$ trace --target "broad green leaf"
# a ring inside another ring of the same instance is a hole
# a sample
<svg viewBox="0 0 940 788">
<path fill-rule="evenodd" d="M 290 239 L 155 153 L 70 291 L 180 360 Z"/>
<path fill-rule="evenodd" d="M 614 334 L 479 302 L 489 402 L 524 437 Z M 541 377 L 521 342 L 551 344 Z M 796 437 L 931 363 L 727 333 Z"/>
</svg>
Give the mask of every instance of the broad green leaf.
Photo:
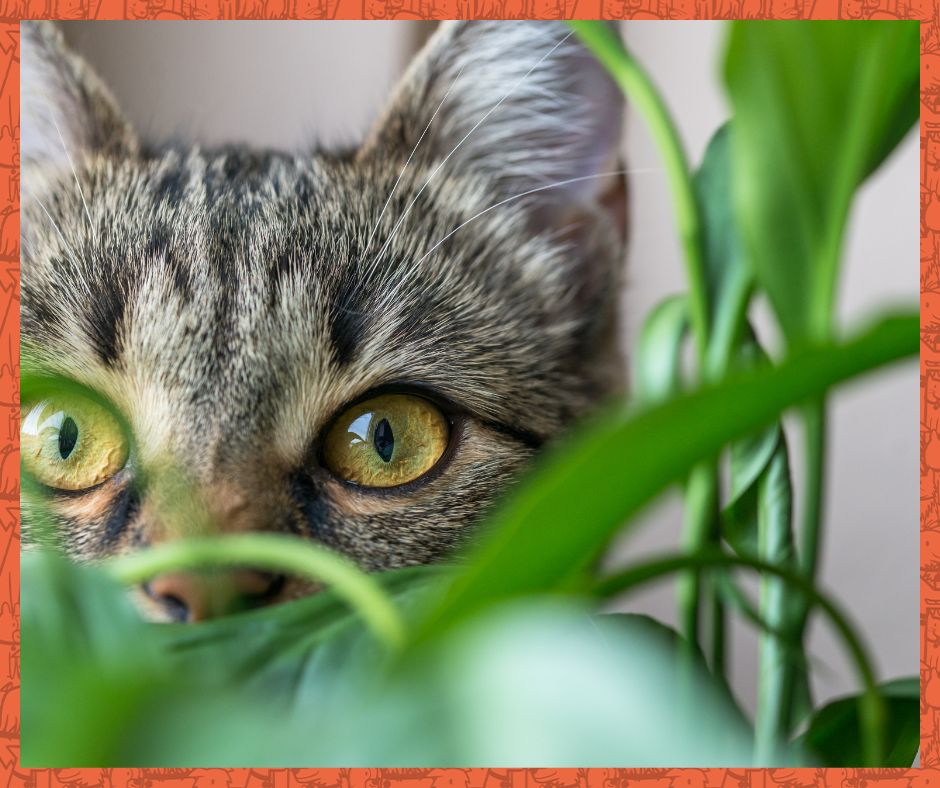
<svg viewBox="0 0 940 788">
<path fill-rule="evenodd" d="M 800 740 L 804 748 L 825 767 L 849 767 L 861 765 L 862 761 L 858 698 L 854 696 L 836 700 L 815 712 L 807 731 Z M 912 677 L 888 682 L 880 686 L 886 702 L 887 716 L 885 729 L 887 736 L 885 767 L 908 768 L 912 766 L 920 744 L 919 720 L 920 714 L 919 679 Z"/>
<path fill-rule="evenodd" d="M 768 367 L 729 375 L 724 381 L 636 414 L 613 409 L 598 417 L 593 425 L 552 451 L 495 516 L 477 546 L 465 557 L 469 564 L 429 612 L 419 636 L 427 636 L 500 599 L 548 591 L 567 591 L 583 587 L 583 574 L 627 520 L 671 484 L 682 479 L 697 462 L 720 451 L 723 445 L 775 421 L 782 411 L 842 381 L 896 359 L 915 354 L 919 344 L 919 317 L 914 315 L 886 320 L 857 338 L 844 343 L 823 343 L 802 349 L 775 368 Z"/>
<path fill-rule="evenodd" d="M 691 671 L 686 684 L 679 680 L 684 664 L 672 638 L 659 626 L 640 617 L 592 616 L 577 606 L 533 600 L 502 606 L 466 623 L 428 653 L 442 676 L 441 695 L 449 700 L 451 714 L 467 753 L 462 763 L 572 767 L 615 763 L 636 766 L 700 766 L 751 762 L 751 738 L 748 727 L 727 695 L 701 668 Z"/>
<path fill-rule="evenodd" d="M 354 677 L 346 672 L 358 658 L 374 666 L 381 662 L 383 651 L 342 597 L 328 591 L 293 602 L 193 625 L 155 625 L 144 622 L 130 604 L 126 591 L 99 567 L 80 567 L 50 554 L 27 554 L 23 559 L 22 664 L 22 758 L 30 767 L 157 763 L 174 766 L 212 758 L 216 764 L 237 764 L 278 750 L 286 715 L 300 697 L 330 698 L 333 688 Z M 404 607 L 447 570 L 438 566 L 409 569 L 372 576 Z M 186 729 L 185 738 L 172 732 Z"/>
<path fill-rule="evenodd" d="M 790 342 L 829 336 L 843 233 L 854 192 L 867 174 L 877 167 L 918 119 L 919 33 L 916 21 L 820 22 L 734 22 L 725 63 L 725 77 L 733 109 L 732 145 L 735 206 L 749 261 L 772 304 Z"/>
<path fill-rule="evenodd" d="M 405 766 L 420 763 L 435 766 L 536 763 L 558 766 L 627 762 L 643 765 L 746 763 L 750 753 L 750 730 L 730 698 L 697 666 L 684 697 L 677 689 L 678 649 L 673 632 L 647 618 L 629 615 L 591 615 L 585 607 L 543 599 L 489 609 L 392 665 L 358 618 L 329 592 L 295 603 L 186 628 L 146 624 L 129 607 L 125 592 L 97 568 L 76 567 L 62 560 L 29 555 L 25 564 L 23 758 L 30 766 L 277 766 Z M 442 570 L 397 572 L 383 588 L 410 594 Z M 260 658 L 250 671 L 236 655 L 240 645 Z M 346 617 L 326 623 L 324 616 L 344 611 Z M 689 732 L 677 743 L 675 733 L 685 725 Z"/>
<path fill-rule="evenodd" d="M 114 743 L 126 726 L 127 721 L 146 709 L 163 688 L 165 676 L 147 629 L 119 586 L 100 572 L 74 565 L 61 558 L 49 555 L 25 554 L 22 563 L 22 606 L 21 629 L 22 650 L 21 759 L 25 766 L 97 766 L 114 756 Z"/>
<path fill-rule="evenodd" d="M 684 296 L 679 295 L 666 298 L 649 313 L 641 329 L 633 354 L 633 393 L 638 402 L 651 403 L 663 400 L 676 393 L 681 387 L 681 367 L 683 343 L 689 329 L 689 317 L 687 300 Z"/>
</svg>

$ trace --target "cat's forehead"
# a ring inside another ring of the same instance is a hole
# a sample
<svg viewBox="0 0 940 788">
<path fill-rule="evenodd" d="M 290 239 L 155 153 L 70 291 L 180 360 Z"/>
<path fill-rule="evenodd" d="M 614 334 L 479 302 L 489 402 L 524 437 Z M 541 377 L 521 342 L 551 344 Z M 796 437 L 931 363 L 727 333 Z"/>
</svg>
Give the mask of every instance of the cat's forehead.
<svg viewBox="0 0 940 788">
<path fill-rule="evenodd" d="M 484 184 L 469 177 L 456 189 L 453 175 L 433 182 L 434 169 L 416 167 L 402 179 L 400 162 L 356 162 L 347 157 L 300 157 L 232 151 L 215 154 L 172 154 L 150 161 L 100 164 L 79 174 L 82 191 L 68 173 L 49 180 L 24 209 L 24 343 L 58 371 L 103 391 L 127 411 L 144 413 L 156 444 L 167 425 L 183 418 L 216 425 L 217 432 L 278 430 L 295 451 L 307 428 L 321 422 L 345 402 L 377 385 L 415 381 L 461 398 L 486 415 L 503 417 L 515 408 L 538 404 L 512 401 L 515 385 L 549 360 L 542 355 L 563 353 L 567 327 L 552 303 L 563 295 L 551 275 L 553 250 L 541 239 L 524 237 L 508 212 L 479 215 L 488 198 Z"/>
</svg>

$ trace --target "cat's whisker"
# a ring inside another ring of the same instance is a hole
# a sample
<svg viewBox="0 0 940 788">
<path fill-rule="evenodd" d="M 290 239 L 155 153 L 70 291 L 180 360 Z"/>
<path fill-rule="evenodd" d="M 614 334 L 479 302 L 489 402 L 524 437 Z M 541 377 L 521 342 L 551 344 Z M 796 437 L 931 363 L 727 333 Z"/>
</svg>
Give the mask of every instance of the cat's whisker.
<svg viewBox="0 0 940 788">
<path fill-rule="evenodd" d="M 396 289 L 407 281 L 409 276 L 415 272 L 423 261 L 436 251 L 450 238 L 463 228 L 490 212 L 509 203 L 527 196 L 547 190 L 585 181 L 624 175 L 662 173 L 662 168 L 629 168 L 613 171 L 600 173 L 563 180 L 531 189 L 504 199 L 485 208 L 460 224 L 435 243 L 425 254 L 412 264 L 396 285 Z"/>
<path fill-rule="evenodd" d="M 465 69 L 461 67 L 451 84 L 448 88 L 411 151 L 396 180 L 369 235 L 366 245 L 362 253 L 363 258 L 371 246 L 371 242 L 394 195 L 404 174 L 441 108 Z"/>
<path fill-rule="evenodd" d="M 29 198 L 39 206 L 50 222 L 55 230 L 61 241 L 65 250 L 77 265 L 79 260 L 77 255 L 73 249 L 68 243 L 58 224 L 54 219 L 42 201 L 32 193 L 28 192 Z"/>
<path fill-rule="evenodd" d="M 463 144 L 503 103 L 508 97 L 514 93 L 539 66 L 573 35 L 573 30 L 569 32 L 553 45 L 483 116 L 464 136 L 445 157 L 431 173 L 428 178 L 406 207 L 401 216 L 393 227 L 388 238 L 374 259 L 373 264 L 377 263 L 394 238 L 405 219 L 421 195 L 436 175 Z"/>
<path fill-rule="evenodd" d="M 58 124 L 55 118 L 55 113 L 50 109 L 50 117 L 55 127 L 67 160 L 69 164 L 79 192 L 84 209 L 85 214 L 88 221 L 93 238 L 97 243 L 97 235 L 96 228 L 91 216 L 72 158 L 66 145 L 62 134 Z"/>
</svg>

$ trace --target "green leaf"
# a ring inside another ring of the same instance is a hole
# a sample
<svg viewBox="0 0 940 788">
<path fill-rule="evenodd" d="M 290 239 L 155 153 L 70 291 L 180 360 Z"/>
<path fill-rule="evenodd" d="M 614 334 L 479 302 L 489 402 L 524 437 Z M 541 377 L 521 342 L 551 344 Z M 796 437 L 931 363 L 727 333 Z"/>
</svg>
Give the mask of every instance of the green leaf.
<svg viewBox="0 0 940 788">
<path fill-rule="evenodd" d="M 328 591 L 293 602 L 192 625 L 148 624 L 140 619 L 127 594 L 102 567 L 77 566 L 55 555 L 30 553 L 23 558 L 22 664 L 22 760 L 31 767 L 209 763 L 227 765 L 277 764 L 280 756 L 299 763 L 310 730 L 303 723 L 327 725 L 314 711 L 287 737 L 288 711 L 306 697 L 317 709 L 360 680 L 357 665 L 368 664 L 368 676 L 381 673 L 385 654 L 341 595 Z M 414 568 L 371 576 L 406 610 L 448 570 L 439 566 Z"/>
<path fill-rule="evenodd" d="M 584 573 L 626 521 L 669 485 L 683 478 L 696 463 L 719 452 L 723 445 L 775 421 L 784 410 L 844 380 L 898 358 L 915 354 L 919 345 L 919 317 L 915 314 L 886 320 L 852 341 L 805 347 L 778 366 L 731 374 L 723 381 L 634 415 L 615 409 L 600 415 L 593 425 L 547 454 L 537 469 L 493 518 L 476 547 L 467 555 L 468 566 L 430 610 L 416 637 L 425 637 L 502 598 L 549 591 L 569 591 L 582 588 Z"/>
<path fill-rule="evenodd" d="M 918 22 L 893 21 L 792 23 L 747 21 L 733 24 L 725 65 L 725 76 L 734 114 L 732 138 L 734 197 L 748 258 L 790 342 L 828 336 L 831 331 L 832 309 L 843 234 L 853 194 L 866 175 L 879 165 L 918 119 L 919 51 Z"/>
<path fill-rule="evenodd" d="M 654 308 L 647 317 L 640 332 L 633 354 L 633 378 L 634 396 L 639 402 L 650 403 L 661 401 L 676 393 L 681 387 L 681 367 L 683 343 L 689 329 L 689 316 L 687 299 L 682 295 L 667 298 Z"/>
<path fill-rule="evenodd" d="M 728 500 L 722 514 L 722 528 L 724 537 L 738 554 L 757 555 L 758 549 L 759 485 L 762 476 L 777 452 L 787 452 L 780 424 L 773 425 L 732 443 L 730 449 L 730 488 Z"/>
<path fill-rule="evenodd" d="M 715 549 L 668 554 L 629 566 L 597 581 L 594 585 L 593 591 L 604 599 L 658 580 L 667 575 L 688 569 L 746 567 L 783 581 L 805 601 L 807 609 L 818 607 L 830 620 L 850 654 L 865 691 L 856 701 L 860 725 L 860 764 L 867 766 L 877 766 L 883 764 L 884 740 L 884 702 L 883 693 L 876 683 L 871 660 L 864 645 L 844 614 L 833 601 L 820 591 L 798 571 L 753 557 L 730 555 Z M 758 764 L 770 757 L 775 761 L 783 754 L 772 728 L 772 736 L 761 744 L 758 738 Z M 748 603 L 753 619 L 762 620 Z"/>
<path fill-rule="evenodd" d="M 752 275 L 745 259 L 733 209 L 732 190 L 731 132 L 729 123 L 725 123 L 716 132 L 707 146 L 702 163 L 694 177 L 693 183 L 701 217 L 709 336 L 708 362 L 710 373 L 721 373 L 739 339 L 738 334 L 752 283 Z"/>
<path fill-rule="evenodd" d="M 825 767 L 851 767 L 861 765 L 862 759 L 858 696 L 837 699 L 816 712 L 800 742 Z M 920 714 L 919 679 L 913 677 L 892 681 L 879 685 L 886 702 L 887 716 L 885 728 L 887 738 L 886 757 L 882 765 L 886 767 L 907 768 L 912 766 L 920 744 L 919 722 Z"/>
<path fill-rule="evenodd" d="M 696 664 L 685 696 L 677 689 L 678 647 L 674 633 L 648 618 L 629 615 L 591 616 L 586 608 L 547 598 L 488 609 L 393 665 L 357 617 L 331 592 L 281 606 L 187 627 L 146 624 L 132 611 L 124 591 L 98 567 L 77 567 L 59 558 L 31 555 L 24 562 L 23 762 L 31 766 L 255 766 L 380 766 L 541 763 L 550 766 L 627 762 L 649 765 L 746 763 L 751 749 L 749 728 L 728 695 Z M 379 576 L 384 589 L 407 611 L 406 596 L 422 592 L 443 573 L 437 566 Z M 685 725 L 688 733 L 677 744 L 675 732 Z M 245 649 L 253 654 L 246 662 L 238 653 Z"/>
<path fill-rule="evenodd" d="M 495 607 L 465 622 L 417 653 L 403 677 L 400 695 L 427 697 L 429 682 L 439 703 L 436 718 L 449 720 L 461 754 L 458 763 L 473 765 L 496 763 L 512 766 L 539 765 L 563 768 L 624 762 L 634 766 L 697 766 L 751 762 L 751 736 L 747 725 L 723 688 L 706 674 L 699 663 L 683 675 L 688 666 L 669 631 L 644 617 L 589 615 L 585 607 L 549 600 L 528 599 Z M 421 751 L 425 730 L 417 726 L 404 738 L 412 752 L 409 762 L 429 763 L 428 754 Z M 440 722 L 430 722 L 427 729 L 442 728 Z"/>
</svg>

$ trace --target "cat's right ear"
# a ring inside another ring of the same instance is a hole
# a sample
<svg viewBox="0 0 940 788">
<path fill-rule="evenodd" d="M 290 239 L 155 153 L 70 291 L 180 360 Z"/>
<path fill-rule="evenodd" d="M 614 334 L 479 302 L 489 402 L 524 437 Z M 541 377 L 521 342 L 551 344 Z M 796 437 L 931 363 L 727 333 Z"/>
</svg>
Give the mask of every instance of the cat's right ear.
<svg viewBox="0 0 940 788">
<path fill-rule="evenodd" d="M 69 158 L 82 151 L 125 157 L 135 155 L 138 150 L 137 137 L 122 115 L 109 91 L 86 63 L 67 48 L 60 30 L 51 22 L 21 22 L 20 31 L 21 105 L 20 159 L 22 168 L 37 164 L 68 165 Z"/>
<path fill-rule="evenodd" d="M 478 172 L 490 176 L 499 193 L 506 197 L 553 185 L 537 198 L 542 216 L 565 213 L 568 208 L 599 200 L 605 191 L 605 181 L 595 176 L 616 169 L 624 108 L 623 93 L 592 54 L 586 50 L 570 28 L 559 21 L 445 21 L 413 61 L 359 156 L 383 155 L 390 151 L 400 156 L 412 154 L 429 162 L 449 162 L 450 171 Z"/>
</svg>

